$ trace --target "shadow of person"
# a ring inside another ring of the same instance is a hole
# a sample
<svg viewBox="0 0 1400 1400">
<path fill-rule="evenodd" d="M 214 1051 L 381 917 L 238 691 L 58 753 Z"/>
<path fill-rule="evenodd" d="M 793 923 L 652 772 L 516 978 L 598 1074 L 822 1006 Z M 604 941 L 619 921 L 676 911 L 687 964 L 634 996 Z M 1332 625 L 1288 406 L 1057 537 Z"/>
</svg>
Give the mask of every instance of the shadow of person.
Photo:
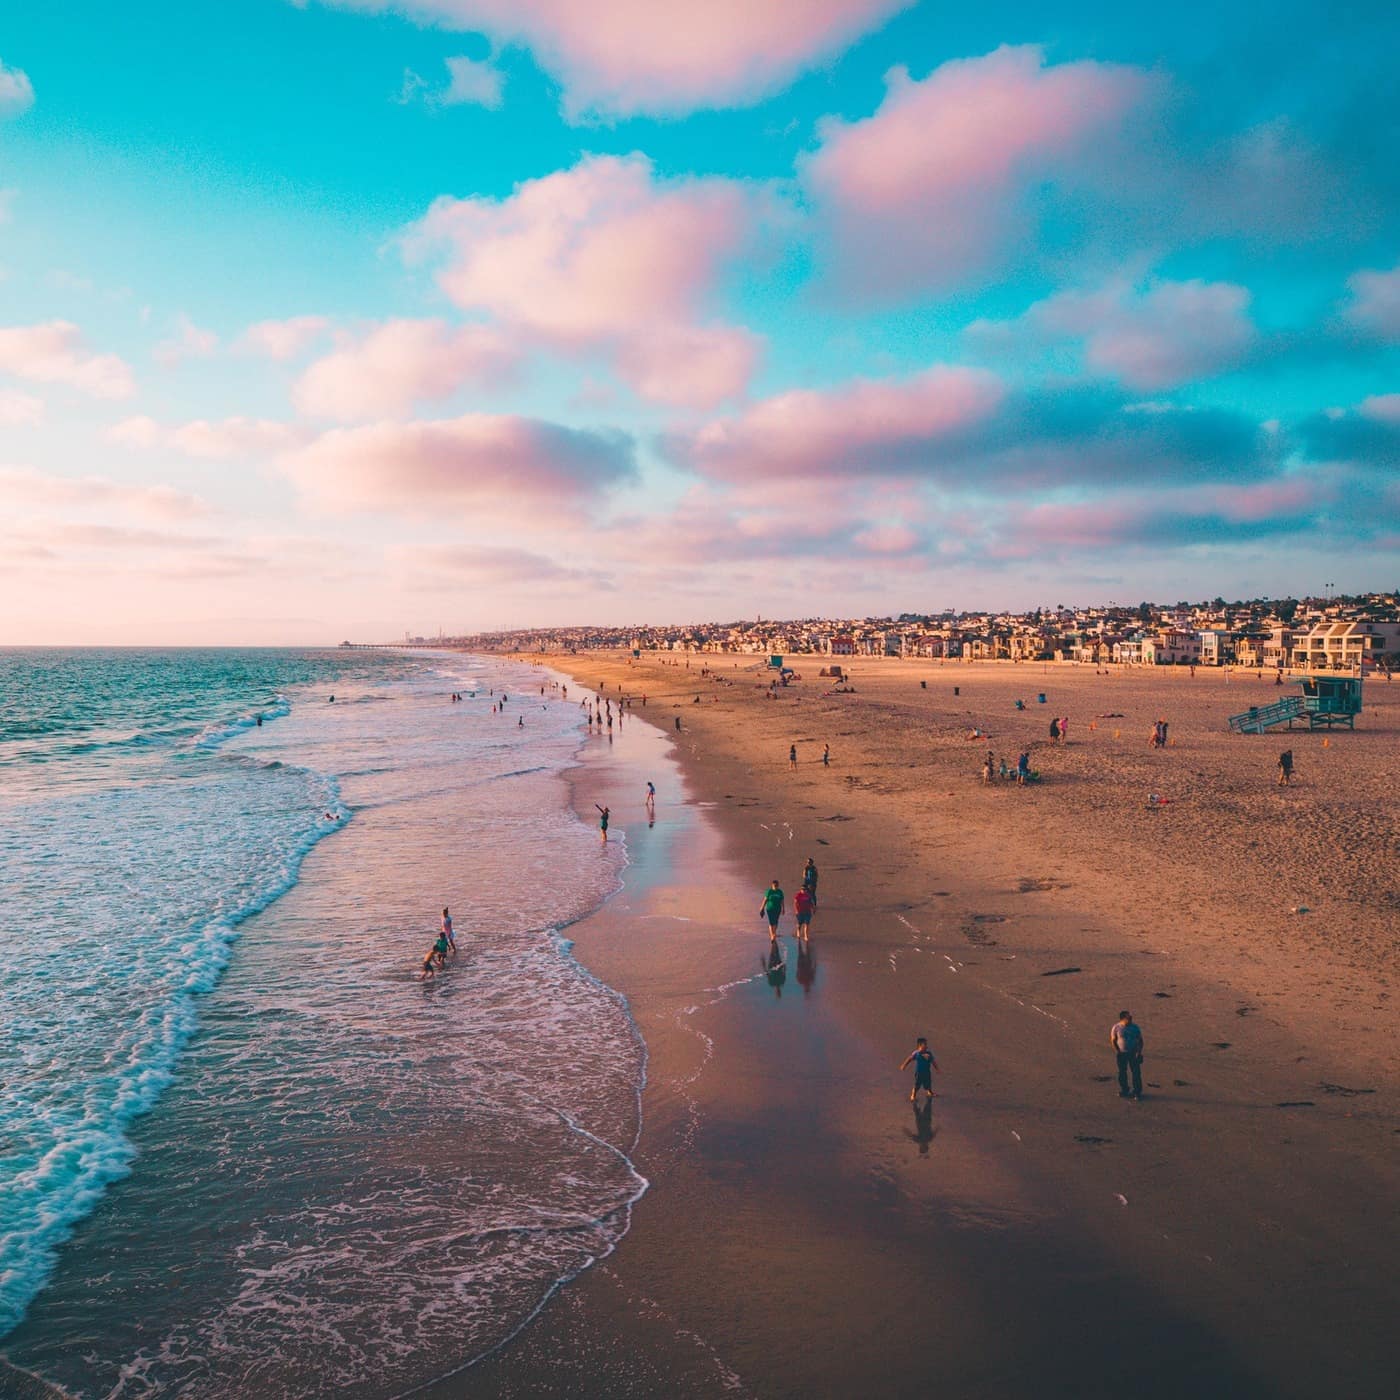
<svg viewBox="0 0 1400 1400">
<path fill-rule="evenodd" d="M 763 962 L 768 983 L 774 989 L 776 998 L 780 998 L 787 976 L 787 965 L 779 942 L 775 940 L 771 943 L 769 955 Z"/>
<path fill-rule="evenodd" d="M 805 996 L 810 995 L 815 981 L 816 973 L 816 964 L 809 939 L 799 945 L 798 957 L 796 969 L 796 980 L 803 990 Z"/>
<path fill-rule="evenodd" d="M 928 1156 L 929 1147 L 937 1132 L 932 1120 L 933 1100 L 926 1097 L 922 1102 L 912 1106 L 916 1128 L 912 1131 L 905 1129 L 906 1135 L 918 1145 L 920 1156 Z"/>
</svg>

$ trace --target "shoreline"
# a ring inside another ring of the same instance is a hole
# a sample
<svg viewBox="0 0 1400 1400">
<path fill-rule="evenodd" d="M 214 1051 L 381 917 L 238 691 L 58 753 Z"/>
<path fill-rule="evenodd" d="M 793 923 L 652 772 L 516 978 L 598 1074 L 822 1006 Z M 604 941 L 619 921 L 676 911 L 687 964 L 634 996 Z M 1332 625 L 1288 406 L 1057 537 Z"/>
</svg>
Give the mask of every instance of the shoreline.
<svg viewBox="0 0 1400 1400">
<path fill-rule="evenodd" d="M 541 658 L 578 684 L 649 692 L 649 708 L 630 711 L 669 739 L 699 821 L 683 831 L 694 853 L 675 888 L 614 895 L 600 922 L 580 930 L 575 956 L 628 999 L 654 1057 L 637 1165 L 652 1183 L 617 1254 L 560 1292 L 530 1330 L 437 1395 L 585 1393 L 637 1384 L 642 1373 L 668 1377 L 670 1393 L 841 1394 L 863 1373 L 888 1376 L 885 1394 L 911 1393 L 935 1381 L 956 1394 L 1098 1394 L 1085 1376 L 1154 1373 L 1145 1393 L 1311 1394 L 1325 1381 L 1376 1395 L 1394 1357 L 1383 1320 L 1397 1293 L 1395 1268 L 1368 1229 L 1394 1183 L 1395 1079 L 1391 1063 L 1367 1062 L 1366 1085 L 1316 1030 L 1349 995 L 1346 966 L 1308 1003 L 1306 972 L 1263 999 L 1237 984 L 1276 976 L 1281 957 L 1256 939 L 1224 951 L 1205 900 L 1178 932 L 1126 918 L 1072 844 L 1057 866 L 1018 829 L 1011 843 L 973 804 L 1019 798 L 1054 828 L 1053 796 L 1071 792 L 1076 739 L 1093 755 L 1081 694 L 1072 698 L 1077 730 L 1043 791 L 960 787 L 962 712 L 1002 701 L 995 689 L 1028 684 L 1025 667 L 990 676 L 976 668 L 860 668 L 857 703 L 822 701 L 814 685 L 770 703 L 743 672 L 718 677 L 592 655 Z M 781 843 L 785 883 L 811 852 L 823 870 L 812 995 L 747 980 L 767 935 L 737 933 Z M 1135 1007 L 1148 1035 L 1148 1103 L 1124 1107 L 1111 1092 L 1112 1061 L 1100 1044 L 1120 1003 Z M 929 1033 L 944 1068 L 931 1136 L 908 1110 L 894 1069 L 915 1032 Z M 671 900 L 708 922 L 671 961 L 646 949 L 645 920 Z M 929 1287 L 946 1314 L 910 1341 L 889 1326 L 879 1299 Z M 1133 1292 L 1142 1315 L 1093 1336 L 1102 1287 Z M 783 733 L 812 755 L 830 733 L 834 770 L 785 772 Z M 923 735 L 903 712 L 919 679 L 964 695 L 933 698 Z M 733 1307 L 754 1286 L 784 1322 L 780 1339 Z M 1106 856 L 1141 839 L 1136 804 L 1118 806 Z M 898 776 L 923 740 L 936 756 L 914 786 Z M 1314 1289 L 1315 1267 L 1343 1270 L 1357 1285 Z M 746 979 L 700 1006 L 700 989 L 724 985 L 730 969 Z M 1339 961 L 1363 962 L 1374 941 L 1360 936 Z M 686 1059 L 695 1032 L 711 1047 L 698 1069 Z M 1394 709 L 1375 719 L 1370 740 L 1394 730 Z"/>
</svg>

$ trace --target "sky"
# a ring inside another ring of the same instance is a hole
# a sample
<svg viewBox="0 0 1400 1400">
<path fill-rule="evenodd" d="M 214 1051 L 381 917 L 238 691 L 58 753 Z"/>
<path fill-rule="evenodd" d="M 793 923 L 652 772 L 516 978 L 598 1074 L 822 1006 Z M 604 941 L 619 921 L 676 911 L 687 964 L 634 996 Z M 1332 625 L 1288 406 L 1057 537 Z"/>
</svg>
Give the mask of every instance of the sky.
<svg viewBox="0 0 1400 1400">
<path fill-rule="evenodd" d="M 65 0 L 0 14 L 0 644 L 309 644 L 532 626 L 862 615 L 1393 589 L 1400 574 L 1400 13 L 1394 3 L 1159 6 L 848 0 L 250 0 L 215 6 L 178 0 Z"/>
</svg>

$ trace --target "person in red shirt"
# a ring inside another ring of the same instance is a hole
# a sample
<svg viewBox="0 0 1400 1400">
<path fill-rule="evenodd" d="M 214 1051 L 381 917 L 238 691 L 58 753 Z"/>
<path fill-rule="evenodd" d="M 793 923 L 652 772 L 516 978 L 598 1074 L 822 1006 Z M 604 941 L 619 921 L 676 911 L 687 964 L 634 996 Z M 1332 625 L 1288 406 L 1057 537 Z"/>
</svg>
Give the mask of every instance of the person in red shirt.
<svg viewBox="0 0 1400 1400">
<path fill-rule="evenodd" d="M 804 886 L 797 891 L 794 902 L 796 921 L 796 935 L 798 939 L 805 942 L 810 937 L 810 926 L 815 904 L 811 891 Z"/>
</svg>

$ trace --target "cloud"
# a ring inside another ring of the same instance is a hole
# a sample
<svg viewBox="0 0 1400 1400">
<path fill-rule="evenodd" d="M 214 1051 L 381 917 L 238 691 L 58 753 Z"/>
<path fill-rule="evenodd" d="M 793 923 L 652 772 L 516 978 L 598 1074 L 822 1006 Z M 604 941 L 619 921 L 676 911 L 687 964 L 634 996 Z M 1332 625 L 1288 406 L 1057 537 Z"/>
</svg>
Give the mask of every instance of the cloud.
<svg viewBox="0 0 1400 1400">
<path fill-rule="evenodd" d="M 1354 408 L 1312 415 L 1297 426 L 1296 436 L 1307 457 L 1315 462 L 1342 463 L 1384 472 L 1400 470 L 1400 394 L 1371 396 Z"/>
<path fill-rule="evenodd" d="M 104 511 L 120 509 L 157 519 L 174 521 L 201 517 L 211 514 L 211 507 L 200 498 L 163 486 L 132 485 L 97 476 L 70 477 L 47 474 L 28 467 L 0 467 L 0 498 L 10 510 L 26 508 L 81 507 Z"/>
<path fill-rule="evenodd" d="M 507 0 L 325 0 L 342 8 L 378 13 L 391 9 L 427 23 L 486 33 L 496 42 L 528 46 L 540 66 L 561 82 L 568 116 L 678 115 L 703 108 L 745 106 L 785 87 L 799 73 L 832 58 L 913 0 L 708 0 L 702 5 L 686 0 Z"/>
<path fill-rule="evenodd" d="M 681 326 L 640 333 L 620 344 L 615 365 L 620 376 L 642 397 L 657 402 L 709 409 L 740 392 L 750 380 L 762 353 L 763 340 L 742 328 L 718 326 L 695 327 Z"/>
<path fill-rule="evenodd" d="M 218 349 L 219 339 L 214 333 L 195 324 L 186 316 L 182 314 L 177 318 L 175 333 L 169 338 L 157 344 L 152 353 L 157 362 L 169 369 L 186 359 L 209 358 Z"/>
<path fill-rule="evenodd" d="M 710 422 L 689 438 L 670 438 L 670 451 L 704 474 L 730 480 L 758 477 L 806 477 L 826 474 L 895 473 L 917 470 L 937 441 L 954 438 L 988 419 L 1004 396 L 1000 380 L 987 371 L 953 366 L 937 366 L 910 378 L 880 381 L 858 380 L 831 390 L 793 390 L 762 401 L 737 418 Z"/>
<path fill-rule="evenodd" d="M 303 444 L 310 434 L 304 428 L 270 420 L 232 417 L 221 420 L 193 420 L 177 425 L 163 425 L 148 416 L 137 416 L 117 422 L 106 432 L 108 440 L 126 447 L 172 449 L 192 457 L 218 460 L 245 457 L 263 457 L 287 451 Z"/>
<path fill-rule="evenodd" d="M 326 333 L 331 324 L 328 318 L 318 315 L 303 315 L 279 320 L 265 320 L 249 326 L 235 344 L 245 352 L 261 355 L 277 361 L 285 361 L 298 358 L 317 340 Z"/>
<path fill-rule="evenodd" d="M 388 551 L 389 560 L 416 577 L 415 587 L 424 588 L 468 584 L 485 588 L 509 587 L 513 589 L 574 584 L 597 588 L 612 588 L 613 582 L 603 569 L 573 567 L 544 554 L 518 547 L 469 544 L 448 545 L 396 546 Z"/>
<path fill-rule="evenodd" d="M 577 430 L 531 418 L 470 413 L 455 419 L 379 424 L 330 431 L 281 459 L 282 470 L 317 504 L 336 511 L 387 510 L 438 516 L 445 511 L 522 513 L 532 521 L 543 515 L 577 516 L 578 509 L 596 492 L 632 479 L 635 469 L 632 440 L 621 433 Z"/>
<path fill-rule="evenodd" d="M 1388 271 L 1372 270 L 1359 271 L 1349 278 L 1347 284 L 1353 298 L 1346 310 L 1347 317 L 1354 324 L 1387 340 L 1400 340 L 1400 263 Z"/>
<path fill-rule="evenodd" d="M 825 390 L 791 391 L 760 402 L 737 417 L 715 419 L 694 431 L 663 436 L 660 449 L 674 464 L 711 479 L 746 483 L 799 479 L 806 493 L 811 483 L 860 484 L 865 491 L 904 480 L 948 489 L 1033 490 L 1077 483 L 1121 487 L 1137 482 L 1217 482 L 1255 480 L 1275 470 L 1286 444 L 1249 417 L 1229 410 L 1189 409 L 1163 403 L 1145 407 L 1103 387 L 1064 385 L 1012 391 L 988 371 L 959 366 L 938 366 L 910 378 L 854 381 Z"/>
<path fill-rule="evenodd" d="M 601 348 L 618 356 L 621 371 L 643 392 L 662 401 L 706 407 L 742 390 L 752 365 L 753 337 L 723 326 L 697 324 L 726 264 L 750 239 L 757 214 L 755 194 L 738 182 L 722 179 L 656 180 L 649 160 L 637 155 L 584 157 L 576 166 L 519 185 L 506 200 L 440 198 L 409 232 L 404 245 L 410 257 L 446 254 L 437 281 L 459 308 L 490 314 L 508 327 L 557 349 L 578 351 Z M 683 333 L 690 335 L 707 364 L 702 372 L 687 376 L 656 368 L 648 348 Z"/>
<path fill-rule="evenodd" d="M 0 427 L 36 427 L 42 424 L 45 411 L 44 401 L 39 398 L 16 390 L 0 389 Z"/>
<path fill-rule="evenodd" d="M 1065 291 L 1038 302 L 1021 316 L 1010 321 L 973 323 L 968 334 L 985 346 L 1008 348 L 1027 343 L 1044 344 L 1066 339 L 1081 343 L 1086 368 L 1140 390 L 1156 390 L 1207 376 L 1237 364 L 1255 343 L 1255 330 L 1247 314 L 1250 298 L 1247 289 L 1233 284 L 1192 281 L 1158 281 L 1139 289 L 1125 281 L 1112 282 L 1093 292 Z"/>
<path fill-rule="evenodd" d="M 293 388 L 293 399 L 301 413 L 345 422 L 407 413 L 417 401 L 446 399 L 465 385 L 496 386 L 508 381 L 518 366 L 522 355 L 500 330 L 479 324 L 454 329 L 441 320 L 389 320 L 308 367 Z"/>
<path fill-rule="evenodd" d="M 504 76 L 490 61 L 478 61 L 467 57 L 457 56 L 445 60 L 451 78 L 447 89 L 437 94 L 433 100 L 440 105 L 477 105 L 493 110 L 502 107 Z"/>
<path fill-rule="evenodd" d="M 116 399 L 127 397 L 135 390 L 131 372 L 125 361 L 112 354 L 95 354 L 88 350 L 82 332 L 72 323 L 57 320 L 31 326 L 0 327 L 0 371 L 30 382 L 64 384 L 97 398 Z"/>
<path fill-rule="evenodd" d="M 911 289 L 944 289 L 984 275 L 999 263 L 1031 220 L 1027 194 L 1074 162 L 1101 157 L 1101 143 L 1117 134 L 1127 114 L 1146 97 L 1152 82 L 1142 70 L 1089 61 L 1047 66 L 1038 46 L 1002 47 L 983 57 L 949 61 L 918 82 L 901 66 L 887 74 L 887 93 L 875 115 L 852 123 L 832 117 L 819 124 L 819 148 L 801 159 L 798 171 L 822 226 L 821 242 L 842 286 L 851 291 L 886 295 Z"/>
<path fill-rule="evenodd" d="M 34 95 L 32 84 L 26 73 L 17 68 L 8 68 L 0 61 L 0 119 L 21 115 L 33 105 Z"/>
</svg>

